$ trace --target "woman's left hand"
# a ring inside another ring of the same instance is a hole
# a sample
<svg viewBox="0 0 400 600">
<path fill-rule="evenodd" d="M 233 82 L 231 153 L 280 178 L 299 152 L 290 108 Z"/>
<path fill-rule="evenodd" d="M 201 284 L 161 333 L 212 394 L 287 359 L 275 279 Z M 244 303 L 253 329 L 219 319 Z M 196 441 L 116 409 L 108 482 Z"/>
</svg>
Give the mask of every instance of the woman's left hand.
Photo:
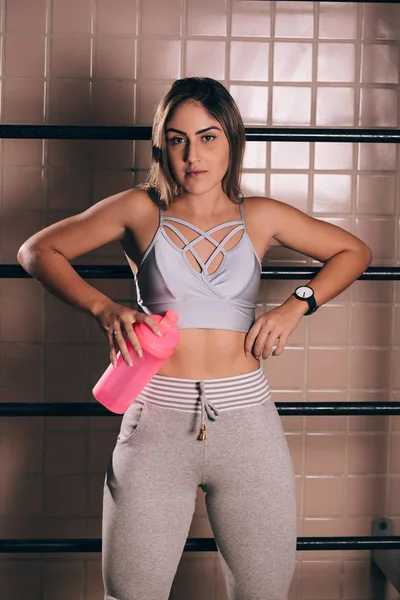
<svg viewBox="0 0 400 600">
<path fill-rule="evenodd" d="M 245 349 L 246 357 L 252 352 L 257 359 L 261 358 L 265 359 L 269 357 L 272 352 L 272 356 L 277 356 L 282 353 L 289 336 L 296 327 L 304 314 L 304 306 L 301 306 L 302 313 L 298 311 L 299 303 L 296 299 L 296 306 L 283 304 L 259 316 L 256 320 L 246 336 Z M 277 341 L 276 350 L 271 351 Z"/>
</svg>

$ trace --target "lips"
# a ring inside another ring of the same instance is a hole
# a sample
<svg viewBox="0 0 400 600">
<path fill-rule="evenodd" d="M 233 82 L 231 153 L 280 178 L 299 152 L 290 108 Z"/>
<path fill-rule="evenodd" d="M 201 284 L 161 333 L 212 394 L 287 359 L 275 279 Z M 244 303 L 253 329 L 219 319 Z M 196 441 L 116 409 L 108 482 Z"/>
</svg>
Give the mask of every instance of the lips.
<svg viewBox="0 0 400 600">
<path fill-rule="evenodd" d="M 186 172 L 186 175 L 191 176 L 197 176 L 202 175 L 207 173 L 207 171 L 197 171 L 191 170 Z"/>
</svg>

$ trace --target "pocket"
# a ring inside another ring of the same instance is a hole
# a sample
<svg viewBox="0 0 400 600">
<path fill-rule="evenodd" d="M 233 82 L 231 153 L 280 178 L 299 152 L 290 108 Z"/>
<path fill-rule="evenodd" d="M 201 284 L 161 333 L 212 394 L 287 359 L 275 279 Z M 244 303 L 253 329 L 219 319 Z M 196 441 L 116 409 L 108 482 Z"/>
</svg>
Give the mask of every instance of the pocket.
<svg viewBox="0 0 400 600">
<path fill-rule="evenodd" d="M 264 425 L 271 435 L 275 436 L 282 439 L 286 443 L 285 433 L 282 424 L 281 418 L 279 414 L 276 406 L 272 399 L 268 398 L 265 402 L 262 403 L 264 419 Z"/>
<path fill-rule="evenodd" d="M 124 414 L 121 424 L 119 434 L 116 441 L 125 442 L 137 436 L 142 429 L 143 431 L 143 423 L 144 423 L 147 411 L 147 403 L 136 399 L 132 403 Z"/>
<path fill-rule="evenodd" d="M 282 423 L 281 417 L 275 404 L 272 399 L 269 399 L 263 403 L 264 424 L 265 430 L 268 435 L 268 439 L 273 442 L 274 450 L 279 457 L 280 463 L 280 468 L 282 471 L 286 468 L 290 476 L 294 478 L 294 469 L 289 447 L 286 436 Z"/>
</svg>

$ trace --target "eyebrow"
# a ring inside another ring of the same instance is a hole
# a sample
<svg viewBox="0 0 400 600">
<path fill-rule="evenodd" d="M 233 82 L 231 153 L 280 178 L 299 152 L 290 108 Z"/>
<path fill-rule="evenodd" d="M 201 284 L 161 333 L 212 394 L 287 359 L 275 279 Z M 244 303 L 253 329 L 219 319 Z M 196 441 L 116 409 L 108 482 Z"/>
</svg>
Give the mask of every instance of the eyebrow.
<svg viewBox="0 0 400 600">
<path fill-rule="evenodd" d="M 210 130 L 215 129 L 221 131 L 222 131 L 219 127 L 215 126 L 211 126 L 209 127 L 195 132 L 195 135 L 198 135 L 206 132 Z M 173 131 L 174 132 L 187 136 L 187 133 L 183 131 L 174 128 L 170 128 L 166 130 L 166 133 Z"/>
</svg>

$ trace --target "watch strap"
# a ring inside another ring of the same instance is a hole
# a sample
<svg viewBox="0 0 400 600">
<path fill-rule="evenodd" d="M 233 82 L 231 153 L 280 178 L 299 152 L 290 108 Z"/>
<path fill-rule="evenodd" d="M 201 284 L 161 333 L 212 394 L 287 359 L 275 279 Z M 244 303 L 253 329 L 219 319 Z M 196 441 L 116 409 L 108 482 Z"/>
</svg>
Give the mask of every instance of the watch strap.
<svg viewBox="0 0 400 600">
<path fill-rule="evenodd" d="M 298 297 L 294 291 L 293 295 L 298 299 L 302 301 L 306 301 L 309 307 L 308 311 L 303 315 L 306 316 L 313 314 L 316 311 L 318 307 L 315 300 L 314 293 L 309 297 L 307 298 L 303 298 L 299 296 Z"/>
<path fill-rule="evenodd" d="M 308 311 L 305 313 L 305 317 L 306 316 L 310 315 L 316 311 L 318 307 L 317 306 L 316 301 L 314 295 L 310 296 L 312 297 L 306 299 L 307 302 L 309 307 Z"/>
</svg>

